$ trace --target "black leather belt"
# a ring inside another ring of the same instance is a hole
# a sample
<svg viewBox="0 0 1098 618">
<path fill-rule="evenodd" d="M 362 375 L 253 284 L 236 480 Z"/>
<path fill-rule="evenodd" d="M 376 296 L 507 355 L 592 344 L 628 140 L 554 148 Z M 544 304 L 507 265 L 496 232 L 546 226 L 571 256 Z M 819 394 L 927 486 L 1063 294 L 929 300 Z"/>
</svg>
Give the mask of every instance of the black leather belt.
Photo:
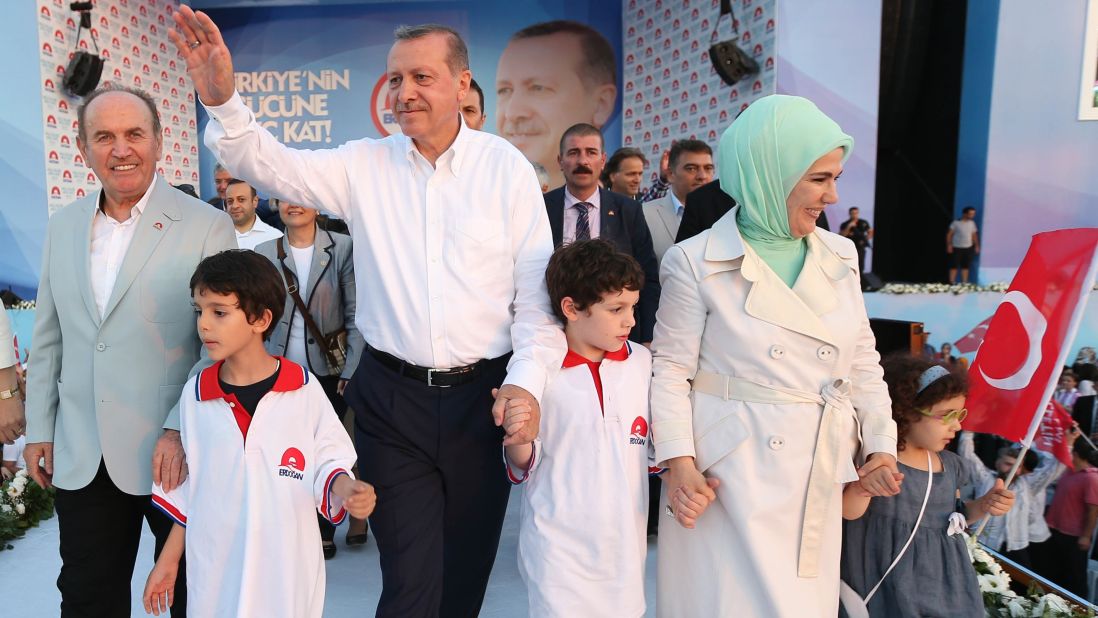
<svg viewBox="0 0 1098 618">
<path fill-rule="evenodd" d="M 482 360 L 467 366 L 444 369 L 437 369 L 418 366 L 407 362 L 397 357 L 368 345 L 367 350 L 380 364 L 402 376 L 414 379 L 433 387 L 450 387 L 464 384 L 477 380 L 487 360 Z"/>
</svg>

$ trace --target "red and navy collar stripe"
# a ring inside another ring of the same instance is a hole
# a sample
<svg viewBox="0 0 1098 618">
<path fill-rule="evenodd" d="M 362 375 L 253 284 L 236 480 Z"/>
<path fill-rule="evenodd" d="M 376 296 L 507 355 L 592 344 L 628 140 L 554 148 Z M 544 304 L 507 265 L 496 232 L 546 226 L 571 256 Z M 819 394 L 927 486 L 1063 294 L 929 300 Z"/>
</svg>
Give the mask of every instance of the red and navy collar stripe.
<svg viewBox="0 0 1098 618">
<path fill-rule="evenodd" d="M 275 392 L 288 392 L 302 388 L 309 380 L 309 372 L 301 366 L 283 357 L 276 357 L 279 361 L 279 375 L 271 390 Z M 224 361 L 220 361 L 202 371 L 195 383 L 195 395 L 197 401 L 207 401 L 215 399 L 225 399 L 227 395 L 220 386 L 219 371 Z"/>
<path fill-rule="evenodd" d="M 592 361 L 569 349 L 562 364 L 562 368 L 569 368 L 585 364 L 590 365 L 598 365 L 599 363 Z M 619 350 L 612 352 L 605 352 L 603 360 L 622 361 L 627 360 L 631 352 L 631 343 L 627 340 Z"/>
</svg>

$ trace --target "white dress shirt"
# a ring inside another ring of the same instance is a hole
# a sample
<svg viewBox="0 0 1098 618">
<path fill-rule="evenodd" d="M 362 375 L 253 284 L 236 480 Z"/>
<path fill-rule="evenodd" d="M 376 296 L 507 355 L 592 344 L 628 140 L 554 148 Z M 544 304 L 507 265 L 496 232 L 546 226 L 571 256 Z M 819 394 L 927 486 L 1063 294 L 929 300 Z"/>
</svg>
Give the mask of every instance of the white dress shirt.
<svg viewBox="0 0 1098 618">
<path fill-rule="evenodd" d="M 304 367 L 309 368 L 306 346 L 306 324 L 300 312 L 295 307 L 291 318 L 285 357 Z M 315 244 L 304 248 L 297 248 L 286 242 L 293 260 L 298 281 L 299 293 L 303 302 L 308 303 L 308 284 Z"/>
<path fill-rule="evenodd" d="M 348 222 L 353 240 L 357 290 L 356 325 L 370 345 L 416 365 L 439 368 L 463 366 L 514 350 L 506 382 L 522 387 L 539 399 L 552 366 L 559 367 L 565 351 L 557 344 L 560 328 L 550 309 L 543 275 L 553 246 L 540 186 L 531 165 L 515 147 L 495 135 L 467 129 L 462 120 L 455 142 L 431 165 L 418 151 L 411 139 L 403 135 L 352 141 L 332 150 L 298 150 L 287 148 L 260 126 L 236 93 L 226 104 L 207 108 L 211 118 L 205 132 L 205 143 L 235 175 L 282 199 L 331 212 Z"/>
<path fill-rule="evenodd" d="M 673 207 L 674 213 L 677 219 L 681 222 L 685 207 L 683 203 L 676 197 L 673 191 L 669 191 L 668 194 L 670 197 Z"/>
<path fill-rule="evenodd" d="M 586 201 L 590 206 L 588 216 L 590 239 L 599 238 L 600 226 L 600 191 L 596 189 L 594 193 L 586 200 L 581 200 L 572 195 L 566 185 L 565 189 L 562 238 L 563 244 L 567 244 L 575 241 L 579 211 L 573 205 Z"/>
<path fill-rule="evenodd" d="M 130 216 L 127 220 L 120 222 L 109 216 L 104 211 L 102 205 L 104 198 L 101 190 L 98 202 L 101 206 L 94 211 L 91 229 L 90 258 L 90 266 L 89 271 L 94 299 L 101 319 L 103 318 L 123 260 L 132 241 L 142 214 L 148 202 L 156 177 L 139 200 L 131 209 Z"/>
<path fill-rule="evenodd" d="M 283 233 L 275 228 L 265 223 L 256 215 L 253 225 L 248 231 L 244 232 L 236 231 L 236 236 L 238 247 L 242 249 L 254 250 L 255 247 L 264 242 L 282 237 Z"/>
</svg>

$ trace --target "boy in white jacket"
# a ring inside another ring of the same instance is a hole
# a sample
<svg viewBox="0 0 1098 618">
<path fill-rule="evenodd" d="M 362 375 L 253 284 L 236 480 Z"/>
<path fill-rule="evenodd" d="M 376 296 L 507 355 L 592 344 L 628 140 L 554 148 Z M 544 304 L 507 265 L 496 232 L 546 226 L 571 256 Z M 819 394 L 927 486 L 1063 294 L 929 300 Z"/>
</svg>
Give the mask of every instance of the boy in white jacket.
<svg viewBox="0 0 1098 618">
<path fill-rule="evenodd" d="M 533 444 L 505 447 L 505 461 L 511 482 L 524 484 L 519 540 L 519 569 L 528 589 L 531 617 L 623 616 L 636 617 L 645 614 L 644 567 L 647 544 L 648 474 L 659 472 L 651 467 L 648 394 L 651 372 L 651 356 L 646 347 L 627 341 L 645 275 L 635 260 L 604 240 L 574 242 L 557 250 L 548 263 L 546 279 L 553 310 L 563 323 L 568 350 L 559 372 L 551 378 L 543 396 L 540 434 Z M 528 403 L 509 404 L 504 421 L 507 432 L 530 419 Z"/>
<path fill-rule="evenodd" d="M 143 596 L 145 611 L 158 615 L 170 608 L 179 560 L 186 546 L 188 612 L 198 616 L 322 617 L 326 577 L 315 510 L 337 525 L 347 514 L 365 518 L 373 509 L 376 499 L 373 486 L 354 480 L 349 471 L 356 460 L 354 447 L 315 377 L 296 363 L 267 354 L 263 343 L 283 309 L 286 292 L 279 274 L 266 258 L 250 251 L 230 250 L 206 258 L 198 266 L 190 282 L 200 336 L 215 364 L 188 380 L 180 399 L 180 430 L 190 474 L 184 483 L 169 493 L 154 485 L 152 502 L 176 522 L 148 579 Z"/>
</svg>

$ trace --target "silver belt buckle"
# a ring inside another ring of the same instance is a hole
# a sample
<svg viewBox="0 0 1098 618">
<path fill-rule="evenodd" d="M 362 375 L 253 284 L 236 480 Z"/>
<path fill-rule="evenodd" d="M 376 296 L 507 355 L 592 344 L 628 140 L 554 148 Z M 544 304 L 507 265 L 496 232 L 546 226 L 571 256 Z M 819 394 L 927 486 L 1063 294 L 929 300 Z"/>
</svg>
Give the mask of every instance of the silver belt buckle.
<svg viewBox="0 0 1098 618">
<path fill-rule="evenodd" d="M 431 369 L 427 369 L 427 385 L 430 387 L 436 387 L 436 386 L 433 382 L 433 375 L 436 373 L 444 373 L 444 370 Z M 436 385 L 440 388 L 448 388 L 452 385 Z"/>
</svg>

